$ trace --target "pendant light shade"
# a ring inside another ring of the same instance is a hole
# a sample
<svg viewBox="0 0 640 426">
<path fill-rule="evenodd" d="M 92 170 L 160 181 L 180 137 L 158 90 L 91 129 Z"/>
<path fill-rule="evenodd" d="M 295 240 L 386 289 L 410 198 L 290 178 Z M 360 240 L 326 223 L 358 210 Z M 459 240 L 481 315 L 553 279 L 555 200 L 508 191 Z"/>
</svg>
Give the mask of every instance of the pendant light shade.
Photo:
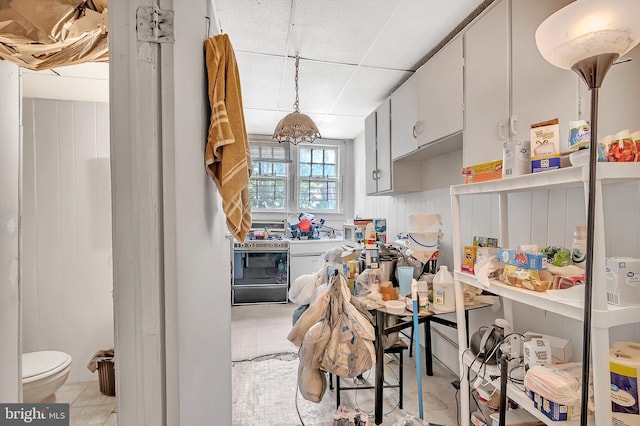
<svg viewBox="0 0 640 426">
<path fill-rule="evenodd" d="M 640 42 L 640 0 L 577 0 L 556 12 L 541 23 L 535 34 L 536 44 L 543 57 L 554 66 L 565 69 L 570 69 L 577 63 L 587 58 L 605 54 L 624 55 Z"/>
<path fill-rule="evenodd" d="M 273 138 L 280 142 L 287 142 L 296 145 L 301 142 L 311 143 L 317 138 L 321 137 L 317 126 L 309 116 L 300 112 L 299 105 L 298 84 L 299 62 L 299 56 L 296 56 L 295 69 L 295 94 L 294 111 L 280 120 L 274 132 Z"/>
</svg>

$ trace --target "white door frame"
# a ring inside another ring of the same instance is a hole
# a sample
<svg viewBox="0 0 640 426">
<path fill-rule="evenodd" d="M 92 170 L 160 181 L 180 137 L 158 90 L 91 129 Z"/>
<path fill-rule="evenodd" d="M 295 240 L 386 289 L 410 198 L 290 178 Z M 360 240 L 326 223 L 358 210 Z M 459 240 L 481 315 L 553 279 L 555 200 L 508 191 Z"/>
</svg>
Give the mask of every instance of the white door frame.
<svg viewBox="0 0 640 426">
<path fill-rule="evenodd" d="M 174 217 L 166 207 L 175 204 L 172 157 L 162 152 L 173 152 L 173 45 L 136 41 L 136 9 L 157 5 L 163 9 L 172 9 L 172 1 L 114 0 L 110 3 L 110 108 L 113 232 L 115 345 L 117 352 L 117 379 L 118 424 L 159 426 L 179 423 L 178 403 L 177 332 L 176 319 L 175 241 L 171 230 L 175 228 Z"/>
</svg>

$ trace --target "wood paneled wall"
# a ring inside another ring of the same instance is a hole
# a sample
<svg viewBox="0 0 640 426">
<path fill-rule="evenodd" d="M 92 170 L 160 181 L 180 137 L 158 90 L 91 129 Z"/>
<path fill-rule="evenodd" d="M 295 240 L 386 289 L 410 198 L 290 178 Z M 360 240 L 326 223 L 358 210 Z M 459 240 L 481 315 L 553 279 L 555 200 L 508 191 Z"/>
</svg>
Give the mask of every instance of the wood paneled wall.
<svg viewBox="0 0 640 426">
<path fill-rule="evenodd" d="M 109 112 L 107 103 L 79 102 L 35 99 L 25 99 L 23 103 L 23 120 L 24 124 L 22 174 L 23 183 L 22 200 L 22 219 L 23 352 L 42 350 L 59 350 L 69 353 L 73 359 L 69 382 L 97 380 L 97 375 L 89 372 L 86 365 L 96 350 L 113 348 L 113 322 L 111 228 L 111 193 L 109 149 Z"/>
</svg>

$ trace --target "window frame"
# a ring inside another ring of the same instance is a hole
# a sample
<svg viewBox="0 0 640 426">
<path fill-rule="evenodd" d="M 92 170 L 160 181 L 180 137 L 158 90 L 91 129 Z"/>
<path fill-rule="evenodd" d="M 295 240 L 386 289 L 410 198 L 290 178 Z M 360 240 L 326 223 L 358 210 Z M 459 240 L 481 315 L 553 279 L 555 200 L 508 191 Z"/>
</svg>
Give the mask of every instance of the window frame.
<svg viewBox="0 0 640 426">
<path fill-rule="evenodd" d="M 257 214 L 264 213 L 287 213 L 304 211 L 300 208 L 300 195 L 299 193 L 300 185 L 303 179 L 299 174 L 300 160 L 300 148 L 327 148 L 336 150 L 337 163 L 336 166 L 336 208 L 331 210 L 327 209 L 304 209 L 305 212 L 317 214 L 342 214 L 343 206 L 344 186 L 346 165 L 345 160 L 347 157 L 346 145 L 345 140 L 318 139 L 312 143 L 301 143 L 297 145 L 288 144 L 289 157 L 287 175 L 285 179 L 285 191 L 287 195 L 285 202 L 286 207 L 283 209 L 268 209 L 252 207 L 252 211 Z M 249 137 L 250 150 L 252 144 L 258 144 L 263 145 L 270 144 L 279 145 L 278 142 L 271 139 L 267 136 L 250 136 Z M 256 160 L 252 156 L 252 162 Z"/>
</svg>

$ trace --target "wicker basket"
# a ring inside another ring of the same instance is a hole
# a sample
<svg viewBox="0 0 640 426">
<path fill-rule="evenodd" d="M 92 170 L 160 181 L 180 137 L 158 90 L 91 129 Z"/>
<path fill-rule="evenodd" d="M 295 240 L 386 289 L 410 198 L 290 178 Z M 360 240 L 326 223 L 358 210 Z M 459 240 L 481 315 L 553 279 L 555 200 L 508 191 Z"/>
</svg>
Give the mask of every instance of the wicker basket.
<svg viewBox="0 0 640 426">
<path fill-rule="evenodd" d="M 108 359 L 104 360 L 99 360 L 97 364 L 98 365 L 99 385 L 100 392 L 105 395 L 110 396 L 115 396 L 116 393 L 115 388 L 115 375 L 114 364 L 113 359 Z"/>
</svg>

